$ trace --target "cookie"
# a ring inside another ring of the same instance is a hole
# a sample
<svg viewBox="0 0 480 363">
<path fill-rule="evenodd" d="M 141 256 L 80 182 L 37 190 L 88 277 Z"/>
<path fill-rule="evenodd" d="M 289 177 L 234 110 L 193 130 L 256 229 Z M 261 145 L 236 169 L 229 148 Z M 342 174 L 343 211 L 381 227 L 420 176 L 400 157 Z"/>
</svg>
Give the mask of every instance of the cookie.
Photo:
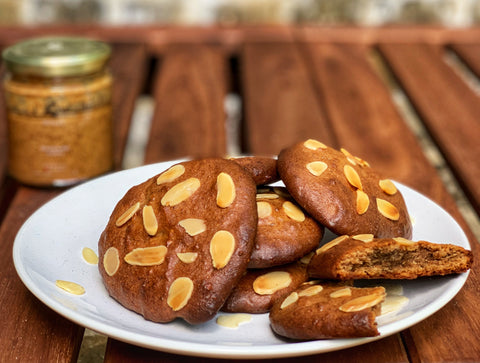
<svg viewBox="0 0 480 363">
<path fill-rule="evenodd" d="M 329 242 L 317 250 L 309 263 L 308 268 L 309 275 L 314 278 L 347 280 L 352 279 L 413 279 L 423 276 L 445 275 L 465 272 L 471 267 L 473 260 L 472 252 L 453 244 L 441 244 L 424 241 L 414 242 L 404 238 L 373 238 L 373 235 L 358 235 L 353 237 L 341 236 Z"/>
<path fill-rule="evenodd" d="M 274 304 L 269 315 L 271 328 L 277 334 L 284 337 L 297 340 L 310 340 L 334 338 L 350 338 L 375 336 L 379 335 L 375 319 L 380 313 L 381 304 L 385 298 L 385 289 L 381 287 L 371 287 L 359 288 L 330 285 L 306 283 L 290 294 L 284 299 Z"/>
<path fill-rule="evenodd" d="M 287 265 L 266 269 L 248 270 L 237 285 L 233 290 L 223 307 L 221 311 L 236 313 L 248 313 L 255 314 L 268 312 L 276 301 L 283 298 L 297 288 L 299 285 L 308 280 L 308 276 L 306 270 L 306 265 L 298 262 Z"/>
<path fill-rule="evenodd" d="M 180 163 L 139 185 L 132 187 L 115 207 L 99 241 L 99 270 L 109 294 L 126 307 L 143 315 L 146 319 L 158 322 L 168 322 L 180 317 L 191 324 L 202 323 L 212 318 L 222 306 L 232 290 L 244 273 L 253 247 L 257 222 L 255 195 L 256 187 L 250 175 L 236 163 L 222 159 L 204 159 Z"/>
<path fill-rule="evenodd" d="M 246 169 L 250 174 L 254 180 L 257 185 L 264 185 L 276 182 L 279 178 L 277 171 L 276 163 L 276 159 L 270 157 L 258 156 L 250 156 L 246 157 L 232 158 L 232 160 Z"/>
<path fill-rule="evenodd" d="M 285 188 L 279 187 L 269 188 L 271 187 L 258 188 L 256 199 L 257 199 L 257 205 L 258 223 L 254 249 L 252 253 L 248 267 L 251 268 L 265 268 L 287 264 L 295 261 L 317 248 L 323 235 L 323 227 L 301 209 L 288 193 Z"/>
<path fill-rule="evenodd" d="M 297 202 L 314 218 L 337 235 L 373 234 L 377 237 L 399 237 L 410 238 L 412 231 L 411 223 L 403 197 L 393 182 L 388 179 L 382 179 L 378 173 L 374 171 L 366 161 L 352 155 L 344 149 L 340 151 L 330 148 L 318 141 L 310 139 L 305 142 L 301 142 L 281 151 L 278 158 L 277 165 L 278 171 L 288 190 Z"/>
</svg>

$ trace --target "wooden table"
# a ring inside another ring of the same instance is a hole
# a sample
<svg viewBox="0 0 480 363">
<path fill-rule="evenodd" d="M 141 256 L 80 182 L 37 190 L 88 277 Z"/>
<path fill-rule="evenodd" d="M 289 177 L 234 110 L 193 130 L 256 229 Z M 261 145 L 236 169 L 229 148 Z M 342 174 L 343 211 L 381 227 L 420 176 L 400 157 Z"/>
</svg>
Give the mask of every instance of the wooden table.
<svg viewBox="0 0 480 363">
<path fill-rule="evenodd" d="M 97 37 L 112 43 L 114 50 L 111 65 L 115 78 L 114 104 L 115 112 L 115 169 L 121 169 L 135 101 L 142 92 L 152 95 L 156 103 L 143 163 L 150 163 L 181 157 L 223 156 L 232 145 L 242 153 L 275 154 L 282 148 L 298 140 L 315 138 L 335 147 L 343 147 L 367 160 L 378 170 L 428 196 L 446 209 L 465 230 L 476 258 L 480 257 L 478 242 L 459 210 L 456 202 L 424 148 L 425 138 L 418 139 L 418 132 L 428 135 L 429 149 L 436 148 L 459 189 L 472 206 L 475 214 L 480 213 L 480 98 L 449 59 L 458 61 L 473 74 L 480 76 L 480 29 L 457 30 L 436 28 L 345 28 L 289 27 L 171 28 L 167 27 L 115 28 L 85 26 L 70 28 L 0 28 L 0 49 L 26 37 L 43 34 L 73 33 Z M 22 361 L 62 362 L 76 361 L 85 329 L 59 316 L 41 303 L 25 288 L 15 272 L 11 255 L 14 238 L 22 223 L 41 205 L 59 194 L 61 190 L 30 188 L 16 183 L 6 175 L 6 123 L 3 111 L 0 117 L 0 244 L 0 362 Z M 469 362 L 480 361 L 480 314 L 478 308 L 480 289 L 479 267 L 476 263 L 465 286 L 455 298 L 437 313 L 411 328 L 381 340 L 346 350 L 284 361 L 301 362 Z M 136 362 L 145 361 L 182 362 L 192 358 L 145 350 L 109 338 L 105 362 Z M 224 107 L 225 96 L 231 92 L 240 96 L 243 104 L 237 138 L 227 137 Z M 418 118 L 414 133 L 395 102 L 403 94 Z"/>
</svg>

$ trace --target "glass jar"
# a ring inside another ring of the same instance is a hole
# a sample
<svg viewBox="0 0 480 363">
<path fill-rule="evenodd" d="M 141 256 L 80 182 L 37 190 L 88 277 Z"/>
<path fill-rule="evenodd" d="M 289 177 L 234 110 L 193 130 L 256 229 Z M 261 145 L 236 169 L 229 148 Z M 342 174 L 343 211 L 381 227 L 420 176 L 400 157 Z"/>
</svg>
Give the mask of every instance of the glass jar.
<svg viewBox="0 0 480 363">
<path fill-rule="evenodd" d="M 5 49 L 2 55 L 7 69 L 7 73 L 3 83 L 7 110 L 9 153 L 9 173 L 20 182 L 36 186 L 67 186 L 101 174 L 111 169 L 113 164 L 112 108 L 111 101 L 112 78 L 106 66 L 110 55 L 110 47 L 105 43 L 88 39 L 75 37 L 50 37 L 26 40 Z"/>
</svg>

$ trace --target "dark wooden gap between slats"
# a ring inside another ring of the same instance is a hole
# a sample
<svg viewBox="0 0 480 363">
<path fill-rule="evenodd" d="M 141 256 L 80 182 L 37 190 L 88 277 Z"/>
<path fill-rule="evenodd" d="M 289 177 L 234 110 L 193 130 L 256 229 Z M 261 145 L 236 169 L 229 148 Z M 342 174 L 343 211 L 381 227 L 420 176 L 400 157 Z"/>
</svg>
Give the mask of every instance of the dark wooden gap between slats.
<svg viewBox="0 0 480 363">
<path fill-rule="evenodd" d="M 150 163 L 184 157 L 201 157 L 224 156 L 226 151 L 226 145 L 224 100 L 228 86 L 228 61 L 217 48 L 204 46 L 176 46 L 169 49 L 161 60 L 160 65 L 154 77 L 154 89 L 155 107 L 149 141 L 146 152 L 145 162 Z"/>
<path fill-rule="evenodd" d="M 480 190 L 477 185 L 480 178 L 480 143 L 480 99 L 444 61 L 442 57 L 442 48 L 423 44 L 404 44 L 400 45 L 381 44 L 379 48 L 390 65 L 398 80 L 404 89 L 439 149 L 442 153 L 476 211 L 480 214 Z"/>
<path fill-rule="evenodd" d="M 450 49 L 452 49 L 462 60 L 471 70 L 478 77 L 480 77 L 480 44 L 456 44 L 454 43 L 449 45 Z"/>
<path fill-rule="evenodd" d="M 17 232 L 27 217 L 45 202 L 56 196 L 59 192 L 21 187 L 16 194 L 9 210 L 0 228 L 0 287 L 0 314 L 3 318 L 0 334 L 0 347 L 1 345 L 0 362 L 26 362 L 34 360 L 44 362 L 72 362 L 76 361 L 83 335 L 83 328 L 62 317 L 39 301 L 28 291 L 17 275 L 13 264 L 12 253 L 13 242 Z M 57 261 L 45 261 L 46 264 L 53 264 Z"/>
</svg>

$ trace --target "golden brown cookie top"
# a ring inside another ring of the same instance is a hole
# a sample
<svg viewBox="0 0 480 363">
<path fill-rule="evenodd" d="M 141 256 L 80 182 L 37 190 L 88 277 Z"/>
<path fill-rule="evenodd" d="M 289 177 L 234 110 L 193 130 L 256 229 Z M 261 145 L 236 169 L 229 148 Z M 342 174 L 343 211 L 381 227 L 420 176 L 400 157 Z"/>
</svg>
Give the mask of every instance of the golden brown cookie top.
<svg viewBox="0 0 480 363">
<path fill-rule="evenodd" d="M 248 268 L 266 268 L 294 262 L 313 250 L 317 248 L 323 235 L 323 227 L 305 212 L 292 198 L 284 187 L 261 187 L 257 189 L 256 200 L 257 204 L 258 224 L 254 250 L 253 250 Z"/>
<path fill-rule="evenodd" d="M 298 287 L 302 283 L 308 280 L 305 264 L 297 262 L 291 264 L 264 269 L 247 270 L 247 272 L 242 278 L 239 283 L 233 290 L 222 309 L 223 311 L 241 313 L 263 313 L 268 312 L 275 302 L 283 298 Z"/>
<path fill-rule="evenodd" d="M 250 174 L 254 180 L 257 185 L 264 185 L 276 182 L 280 179 L 277 172 L 276 163 L 276 159 L 271 157 L 263 156 L 244 156 L 246 157 L 232 158 L 232 160 L 246 169 Z"/>
<path fill-rule="evenodd" d="M 253 180 L 243 168 L 233 162 L 222 159 L 204 159 L 180 163 L 143 183 L 130 189 L 117 204 L 99 241 L 100 264 L 99 269 L 109 293 L 127 307 L 142 314 L 148 319 L 160 322 L 166 322 L 180 317 L 191 323 L 198 323 L 211 319 L 222 305 L 233 287 L 245 271 L 253 246 L 257 220 L 255 197 L 256 189 Z"/>
<path fill-rule="evenodd" d="M 385 299 L 385 289 L 381 287 L 356 288 L 339 284 L 327 284 L 311 281 L 304 284 L 285 298 L 275 303 L 270 312 L 270 321 L 272 328 L 277 334 L 293 339 L 309 340 L 314 339 L 361 337 L 378 335 L 375 319 L 380 312 L 380 305 Z"/>
<path fill-rule="evenodd" d="M 390 180 L 381 178 L 379 174 L 371 168 L 367 161 L 354 156 L 344 149 L 340 151 L 327 146 L 316 140 L 309 139 L 282 150 L 278 158 L 277 165 L 278 171 L 288 190 L 298 203 L 312 216 L 336 234 L 354 234 L 371 233 L 378 237 L 411 237 L 412 228 L 406 205 L 400 192 Z"/>
</svg>

